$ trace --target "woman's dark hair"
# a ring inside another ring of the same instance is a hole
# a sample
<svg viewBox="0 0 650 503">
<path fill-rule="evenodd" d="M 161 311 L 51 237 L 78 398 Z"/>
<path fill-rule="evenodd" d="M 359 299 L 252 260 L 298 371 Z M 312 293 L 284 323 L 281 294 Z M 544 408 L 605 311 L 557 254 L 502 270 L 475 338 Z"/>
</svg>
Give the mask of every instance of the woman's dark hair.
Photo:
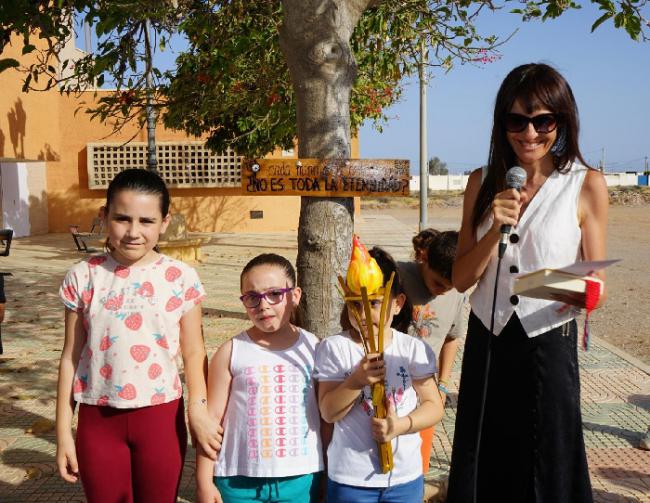
<svg viewBox="0 0 650 503">
<path fill-rule="evenodd" d="M 116 194 L 125 190 L 129 190 L 145 194 L 158 195 L 160 198 L 160 207 L 163 218 L 169 214 L 170 201 L 170 195 L 165 183 L 158 173 L 150 170 L 140 169 L 127 169 L 118 173 L 110 183 L 107 190 L 106 203 L 106 209 L 108 210 Z"/>
<path fill-rule="evenodd" d="M 586 166 L 588 165 L 580 152 L 578 143 L 579 121 L 577 106 L 570 86 L 561 74 L 549 65 L 532 63 L 516 67 L 508 74 L 502 83 L 496 97 L 486 177 L 480 189 L 472 216 L 472 223 L 475 230 L 486 216 L 496 193 L 505 190 L 505 175 L 508 169 L 517 163 L 516 157 L 508 141 L 505 126 L 506 115 L 510 112 L 515 102 L 519 101 L 527 113 L 531 114 L 538 109 L 544 108 L 557 115 L 558 119 L 557 134 L 565 134 L 566 146 L 554 156 L 555 169 L 564 172 L 570 168 L 570 163 L 577 159 Z"/>
<path fill-rule="evenodd" d="M 276 266 L 282 269 L 289 280 L 291 288 L 296 285 L 296 275 L 295 268 L 289 260 L 282 256 L 272 253 L 265 253 L 256 256 L 245 265 L 240 275 L 240 289 L 244 275 L 246 274 L 255 267 L 265 265 Z"/>
</svg>

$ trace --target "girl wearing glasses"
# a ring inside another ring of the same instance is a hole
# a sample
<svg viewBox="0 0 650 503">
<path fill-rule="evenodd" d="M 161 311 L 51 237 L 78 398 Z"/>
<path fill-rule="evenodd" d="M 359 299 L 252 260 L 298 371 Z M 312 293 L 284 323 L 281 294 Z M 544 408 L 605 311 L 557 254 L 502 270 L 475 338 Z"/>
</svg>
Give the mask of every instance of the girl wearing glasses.
<svg viewBox="0 0 650 503">
<path fill-rule="evenodd" d="M 216 463 L 197 449 L 197 473 L 198 499 L 199 503 L 259 501 L 270 502 L 286 501 L 307 503 L 316 500 L 323 463 L 320 434 L 320 419 L 312 374 L 317 337 L 291 323 L 292 315 L 301 298 L 301 289 L 296 286 L 296 273 L 291 263 L 285 258 L 275 254 L 262 254 L 251 260 L 244 268 L 240 276 L 242 302 L 253 325 L 222 345 L 211 360 L 208 381 L 208 411 L 224 428 L 222 448 Z"/>
<path fill-rule="evenodd" d="M 604 260 L 608 201 L 606 183 L 601 173 L 587 167 L 578 147 L 578 113 L 573 94 L 566 80 L 555 70 L 545 64 L 527 64 L 513 69 L 500 86 L 496 100 L 488 164 L 471 175 L 465 192 L 463 218 L 452 279 L 455 287 L 462 292 L 478 283 L 470 298 L 471 312 L 463 361 L 447 502 L 452 503 L 478 501 L 580 503 L 593 501 L 582 432 L 578 376 L 576 314 L 585 304 L 585 295 L 544 300 L 512 295 L 515 277 L 538 269 L 563 267 L 579 260 Z M 528 174 L 520 192 L 505 186 L 505 172 L 517 164 Z M 502 225 L 513 226 L 497 277 L 497 251 Z M 496 290 L 492 335 L 489 329 L 492 323 L 493 295 Z"/>
</svg>

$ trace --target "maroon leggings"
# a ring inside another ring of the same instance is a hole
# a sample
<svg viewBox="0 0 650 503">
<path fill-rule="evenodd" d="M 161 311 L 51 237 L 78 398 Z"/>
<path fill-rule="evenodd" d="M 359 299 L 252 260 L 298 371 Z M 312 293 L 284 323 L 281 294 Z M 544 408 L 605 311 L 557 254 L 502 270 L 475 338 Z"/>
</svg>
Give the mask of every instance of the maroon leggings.
<svg viewBox="0 0 650 503">
<path fill-rule="evenodd" d="M 145 503 L 150 502 L 171 503 L 176 501 L 187 445 L 187 433 L 185 424 L 183 399 L 163 404 L 135 409 L 120 409 L 82 404 L 79 409 L 76 448 L 81 480 L 89 503 Z"/>
</svg>

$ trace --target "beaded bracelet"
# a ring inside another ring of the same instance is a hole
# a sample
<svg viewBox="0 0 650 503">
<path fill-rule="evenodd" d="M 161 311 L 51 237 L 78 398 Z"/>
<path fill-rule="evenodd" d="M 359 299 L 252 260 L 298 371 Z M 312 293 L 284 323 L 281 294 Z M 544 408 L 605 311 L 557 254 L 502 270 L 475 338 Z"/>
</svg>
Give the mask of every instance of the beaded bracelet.
<svg viewBox="0 0 650 503">
<path fill-rule="evenodd" d="M 443 382 L 444 381 L 440 381 L 438 385 L 438 387 L 439 391 L 440 391 L 446 394 L 446 395 L 449 394 L 449 390 L 448 389 Z"/>
</svg>

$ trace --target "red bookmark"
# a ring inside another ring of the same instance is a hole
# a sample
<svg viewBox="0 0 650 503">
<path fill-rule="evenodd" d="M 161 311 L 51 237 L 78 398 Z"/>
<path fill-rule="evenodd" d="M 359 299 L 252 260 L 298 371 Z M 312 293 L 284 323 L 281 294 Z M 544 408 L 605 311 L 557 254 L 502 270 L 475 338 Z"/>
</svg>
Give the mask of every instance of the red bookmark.
<svg viewBox="0 0 650 503">
<path fill-rule="evenodd" d="M 599 282 L 589 280 L 585 280 L 586 284 L 585 293 L 585 304 L 586 314 L 584 324 L 582 346 L 585 351 L 589 349 L 589 318 L 591 311 L 597 306 L 600 296 L 600 290 L 601 286 Z"/>
</svg>

